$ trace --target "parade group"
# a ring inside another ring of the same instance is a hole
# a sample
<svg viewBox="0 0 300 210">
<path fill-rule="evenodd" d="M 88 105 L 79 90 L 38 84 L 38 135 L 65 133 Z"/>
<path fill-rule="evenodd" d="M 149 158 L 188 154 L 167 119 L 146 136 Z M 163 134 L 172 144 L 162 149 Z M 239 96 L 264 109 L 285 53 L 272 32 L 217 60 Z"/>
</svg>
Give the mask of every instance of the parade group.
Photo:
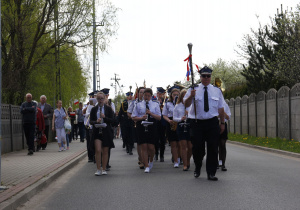
<svg viewBox="0 0 300 210">
<path fill-rule="evenodd" d="M 44 140 L 48 138 L 48 132 L 51 121 L 47 120 L 52 117 L 52 130 L 55 131 L 60 152 L 69 149 L 69 143 L 74 137 L 74 125 L 75 119 L 79 129 L 80 141 L 84 142 L 84 135 L 87 143 L 88 161 L 97 163 L 95 176 L 106 175 L 110 167 L 109 162 L 111 149 L 115 147 L 113 140 L 118 134 L 114 131 L 119 125 L 124 148 L 129 155 L 133 154 L 132 150 L 135 142 L 138 156 L 138 167 L 148 174 L 154 167 L 154 161 L 164 162 L 165 145 L 171 145 L 172 161 L 176 169 L 183 163 L 183 171 L 188 171 L 191 166 L 190 160 L 192 156 L 195 164 L 194 177 L 199 178 L 203 159 L 206 154 L 206 171 L 208 180 L 217 181 L 216 172 L 219 168 L 223 171 L 227 171 L 225 164 L 226 156 L 227 122 L 230 118 L 231 113 L 223 97 L 222 90 L 218 87 L 211 84 L 212 69 L 206 66 L 199 71 L 201 83 L 188 88 L 176 85 L 166 89 L 158 86 L 155 94 L 151 88 L 139 87 L 134 95 L 131 91 L 126 93 L 127 98 L 122 103 L 119 111 L 115 109 L 115 105 L 109 98 L 109 89 L 105 88 L 100 91 L 96 91 L 89 94 L 89 102 L 85 105 L 79 102 L 79 109 L 73 112 L 72 108 L 64 109 L 61 100 L 57 101 L 57 107 L 53 112 L 50 105 L 45 103 L 47 96 L 41 96 L 41 102 L 37 104 L 32 99 L 32 95 L 28 93 L 25 102 L 21 105 L 20 110 L 23 116 L 23 126 L 28 148 L 28 155 L 32 155 L 34 151 L 45 148 L 47 144 Z M 34 141 L 38 142 L 36 147 Z"/>
</svg>

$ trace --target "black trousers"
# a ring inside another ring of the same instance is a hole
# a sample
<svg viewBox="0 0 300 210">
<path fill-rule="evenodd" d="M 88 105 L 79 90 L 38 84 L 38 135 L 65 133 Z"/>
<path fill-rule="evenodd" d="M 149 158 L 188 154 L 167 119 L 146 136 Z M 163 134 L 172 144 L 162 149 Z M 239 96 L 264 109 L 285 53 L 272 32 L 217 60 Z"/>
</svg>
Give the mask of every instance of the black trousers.
<svg viewBox="0 0 300 210">
<path fill-rule="evenodd" d="M 84 122 L 78 122 L 79 133 L 80 137 L 80 141 L 83 142 L 84 142 L 85 134 L 85 129 Z"/>
<path fill-rule="evenodd" d="M 93 160 L 94 155 L 94 151 L 93 148 L 94 148 L 92 144 L 94 144 L 94 140 L 92 138 L 92 129 L 89 129 L 85 128 L 86 130 L 86 143 L 88 155 L 88 159 L 91 160 Z"/>
<path fill-rule="evenodd" d="M 197 122 L 194 121 L 196 120 L 191 120 L 192 137 L 193 151 L 193 156 L 196 167 L 196 168 L 200 169 L 202 166 L 202 162 L 203 158 L 205 155 L 205 141 L 207 145 L 207 149 L 206 168 L 207 174 L 214 175 L 216 174 L 216 172 L 218 161 L 218 145 L 220 133 L 220 129 L 217 116 L 215 117 L 207 120 L 197 120 Z"/>
<path fill-rule="evenodd" d="M 133 138 L 132 131 L 132 127 L 121 126 L 121 133 L 123 141 L 127 147 L 128 147 L 132 148 L 134 143 Z"/>
<path fill-rule="evenodd" d="M 23 126 L 24 131 L 27 144 L 28 148 L 28 150 L 34 150 L 34 142 L 35 126 L 36 126 L 35 123 L 24 123 Z"/>
<path fill-rule="evenodd" d="M 226 146 L 226 142 L 228 138 L 227 133 L 228 135 L 227 124 L 225 121 L 225 128 L 224 132 L 220 135 L 219 142 L 219 160 L 222 160 L 222 166 L 225 166 L 226 157 L 227 153 Z"/>
<path fill-rule="evenodd" d="M 164 156 L 165 147 L 166 141 L 166 126 L 164 126 L 159 122 L 158 121 L 157 128 L 157 138 L 156 138 L 157 140 L 155 144 L 155 153 L 157 156 L 159 152 L 161 158 L 165 157 Z"/>
</svg>

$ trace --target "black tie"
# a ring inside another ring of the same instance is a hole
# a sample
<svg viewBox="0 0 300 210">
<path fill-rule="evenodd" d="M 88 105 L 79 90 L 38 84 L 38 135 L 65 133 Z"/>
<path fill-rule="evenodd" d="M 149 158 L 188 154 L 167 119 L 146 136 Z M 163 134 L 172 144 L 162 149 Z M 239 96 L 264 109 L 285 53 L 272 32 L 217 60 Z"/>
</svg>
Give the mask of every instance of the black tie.
<svg viewBox="0 0 300 210">
<path fill-rule="evenodd" d="M 204 111 L 207 112 L 209 111 L 208 96 L 207 87 L 203 87 L 205 88 L 204 97 Z"/>
</svg>

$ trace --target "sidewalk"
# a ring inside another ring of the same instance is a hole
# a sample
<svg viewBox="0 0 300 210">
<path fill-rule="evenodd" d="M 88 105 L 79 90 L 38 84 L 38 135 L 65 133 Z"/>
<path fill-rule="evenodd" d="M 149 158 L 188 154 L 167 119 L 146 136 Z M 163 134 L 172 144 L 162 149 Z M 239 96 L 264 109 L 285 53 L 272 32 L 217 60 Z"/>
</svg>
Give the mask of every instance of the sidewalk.
<svg viewBox="0 0 300 210">
<path fill-rule="evenodd" d="M 23 202 L 22 200 L 27 199 L 28 195 L 31 191 L 35 191 L 50 183 L 51 179 L 55 179 L 60 174 L 66 171 L 71 167 L 75 166 L 78 161 L 86 157 L 86 142 L 82 143 L 78 140 L 70 142 L 70 149 L 62 152 L 58 152 L 58 147 L 57 143 L 48 143 L 46 150 L 40 150 L 39 152 L 35 152 L 32 156 L 27 155 L 27 150 L 19 151 L 5 154 L 1 156 L 1 185 L 8 187 L 8 189 L 0 191 L 0 209 L 5 209 L 3 208 L 11 209 L 15 208 Z M 25 194 L 24 191 L 28 191 Z"/>
</svg>

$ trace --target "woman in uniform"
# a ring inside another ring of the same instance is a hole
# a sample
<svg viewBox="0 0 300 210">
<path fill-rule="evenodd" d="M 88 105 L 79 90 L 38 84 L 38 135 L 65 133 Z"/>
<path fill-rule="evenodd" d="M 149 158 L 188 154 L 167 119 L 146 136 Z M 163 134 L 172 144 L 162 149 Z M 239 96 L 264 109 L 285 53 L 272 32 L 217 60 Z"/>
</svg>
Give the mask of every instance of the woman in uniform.
<svg viewBox="0 0 300 210">
<path fill-rule="evenodd" d="M 171 151 L 174 163 L 174 168 L 178 168 L 180 163 L 180 155 L 178 151 L 179 151 L 179 146 L 178 137 L 176 131 L 176 124 L 178 124 L 174 121 L 173 120 L 173 111 L 176 103 L 175 101 L 175 97 L 178 97 L 180 92 L 179 89 L 172 87 L 171 90 L 168 102 L 167 102 L 163 108 L 162 114 L 164 119 L 168 122 L 167 125 L 167 129 L 166 127 L 168 140 L 170 142 L 171 146 Z"/>
<path fill-rule="evenodd" d="M 188 123 L 187 120 L 188 108 L 185 107 L 183 103 L 183 99 L 187 91 L 187 90 L 183 89 L 180 93 L 178 100 L 173 112 L 173 121 L 177 122 L 178 124 L 176 132 L 177 132 L 178 137 L 181 150 L 181 157 L 183 161 L 183 171 L 187 171 L 190 167 L 190 159 L 192 155 L 192 144 L 190 140 L 190 128 L 189 124 L 185 125 L 180 125 L 180 123 Z"/>
<path fill-rule="evenodd" d="M 95 156 L 97 168 L 97 170 L 95 174 L 96 176 L 105 175 L 107 174 L 106 169 L 107 164 L 108 160 L 108 154 L 109 148 L 113 147 L 112 135 L 111 128 L 112 130 L 111 124 L 114 120 L 114 114 L 112 108 L 104 103 L 105 97 L 104 93 L 103 92 L 99 92 L 96 97 L 97 101 L 98 101 L 98 105 L 92 108 L 90 114 L 90 124 L 93 125 L 93 133 L 95 148 Z M 96 128 L 95 124 L 100 124 L 105 122 L 107 126 L 102 128 Z M 102 165 L 102 172 L 101 169 L 101 163 Z M 102 154 L 102 159 L 101 156 L 101 152 Z"/>
<path fill-rule="evenodd" d="M 152 101 L 151 99 L 153 94 L 152 89 L 146 88 L 143 95 L 143 101 L 136 103 L 132 113 L 132 118 L 136 123 L 138 137 L 141 150 L 142 161 L 145 167 L 145 173 L 149 173 L 153 166 L 153 160 L 155 152 L 155 147 L 156 125 L 156 121 L 161 119 L 160 109 L 158 103 Z M 142 125 L 142 121 L 146 121 L 153 122 L 153 124 L 146 127 Z M 149 157 L 149 162 L 148 160 Z"/>
</svg>

